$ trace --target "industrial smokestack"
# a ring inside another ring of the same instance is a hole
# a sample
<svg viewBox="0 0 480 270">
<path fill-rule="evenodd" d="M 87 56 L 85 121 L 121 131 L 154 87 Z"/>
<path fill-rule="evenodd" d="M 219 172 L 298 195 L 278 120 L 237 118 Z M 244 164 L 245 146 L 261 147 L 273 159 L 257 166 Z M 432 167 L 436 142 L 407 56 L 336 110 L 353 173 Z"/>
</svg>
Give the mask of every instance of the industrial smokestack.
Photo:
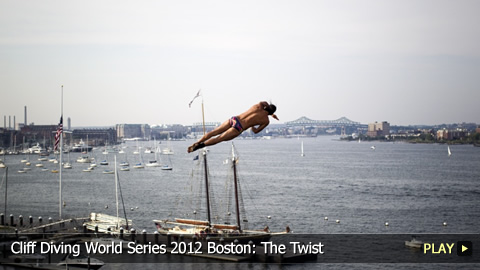
<svg viewBox="0 0 480 270">
<path fill-rule="evenodd" d="M 4 129 L 6 129 L 6 115 L 4 115 Z"/>
<path fill-rule="evenodd" d="M 27 106 L 24 106 L 24 125 L 27 126 Z"/>
<path fill-rule="evenodd" d="M 13 129 L 16 130 L 16 116 L 14 116 L 13 125 Z"/>
<path fill-rule="evenodd" d="M 9 114 L 9 122 L 8 129 L 11 130 L 11 117 Z"/>
</svg>

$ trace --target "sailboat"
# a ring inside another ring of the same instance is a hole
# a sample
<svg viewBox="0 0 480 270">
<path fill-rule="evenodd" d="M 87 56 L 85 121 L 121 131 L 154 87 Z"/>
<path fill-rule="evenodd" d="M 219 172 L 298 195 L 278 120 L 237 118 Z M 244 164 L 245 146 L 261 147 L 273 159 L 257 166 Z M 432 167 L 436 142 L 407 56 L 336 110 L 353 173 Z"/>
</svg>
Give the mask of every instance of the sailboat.
<svg viewBox="0 0 480 270">
<path fill-rule="evenodd" d="M 139 159 L 139 162 L 134 165 L 133 168 L 138 169 L 144 169 L 145 166 L 143 165 L 142 161 L 143 157 L 142 159 L 140 152 L 139 154 L 140 155 Z"/>
<path fill-rule="evenodd" d="M 139 163 L 137 163 L 132 167 L 135 169 L 143 169 L 146 167 L 143 164 L 143 157 L 140 151 L 138 150 L 140 149 L 138 145 L 138 140 L 137 143 L 137 154 L 139 155 L 138 162 Z"/>
<path fill-rule="evenodd" d="M 102 153 L 102 154 L 107 155 L 108 155 L 109 151 L 108 153 L 107 144 L 109 143 L 105 142 L 105 148 L 103 152 Z"/>
<path fill-rule="evenodd" d="M 120 168 L 121 166 L 120 170 L 123 171 L 127 171 L 131 170 L 129 168 L 129 163 L 127 159 L 127 152 L 123 151 L 120 151 L 125 155 L 125 159 L 124 161 L 120 163 Z"/>
<path fill-rule="evenodd" d="M 171 165 L 171 160 L 169 155 L 168 160 L 169 158 L 169 162 L 168 164 L 164 164 L 161 168 L 163 170 L 173 170 L 173 167 Z"/>
<path fill-rule="evenodd" d="M 158 154 L 158 149 L 159 148 L 155 147 L 154 155 L 155 159 L 154 160 L 150 160 L 145 166 L 150 167 L 160 167 L 161 165 L 162 164 L 158 163 L 158 159 L 157 152 Z M 155 140 L 154 138 L 154 145 L 156 145 Z"/>
<path fill-rule="evenodd" d="M 87 169 L 83 169 L 83 172 L 91 172 L 95 169 L 92 167 L 88 167 Z"/>
<path fill-rule="evenodd" d="M 447 146 L 448 156 L 450 157 L 452 154 L 449 146 Z"/>
<path fill-rule="evenodd" d="M 164 235 L 208 238 L 212 241 L 217 241 L 221 240 L 226 241 L 238 241 L 244 243 L 251 241 L 258 243 L 261 241 L 268 241 L 272 235 L 267 226 L 264 230 L 254 231 L 242 227 L 240 218 L 239 189 L 237 174 L 237 167 L 238 159 L 235 153 L 234 146 L 232 142 L 232 149 L 231 168 L 233 173 L 234 183 L 234 188 L 236 211 L 236 225 L 226 223 L 222 224 L 218 224 L 212 223 L 211 203 L 210 196 L 209 173 L 207 162 L 207 156 L 208 150 L 204 147 L 199 154 L 203 158 L 193 159 L 198 161 L 198 165 L 203 165 L 203 175 L 206 206 L 206 220 L 175 218 L 175 220 L 153 220 L 158 232 Z M 203 112 L 204 112 L 203 99 L 202 101 L 202 114 L 204 133 L 205 135 L 205 122 Z M 199 90 L 194 99 L 201 95 Z M 287 229 L 285 233 L 289 232 L 288 226 Z M 196 216 L 196 211 L 193 212 Z"/>
<path fill-rule="evenodd" d="M 304 157 L 305 156 L 304 152 L 304 148 L 303 141 L 301 143 L 301 156 Z"/>
<path fill-rule="evenodd" d="M 140 162 L 136 164 L 133 166 L 133 168 L 138 169 L 144 169 L 144 165 Z"/>
<path fill-rule="evenodd" d="M 105 148 L 104 152 L 101 153 L 105 155 L 105 159 L 99 163 L 101 164 L 99 165 L 106 165 L 110 164 L 108 162 L 108 154 L 107 147 L 107 143 L 105 143 Z"/>
<path fill-rule="evenodd" d="M 165 159 L 162 159 L 162 162 L 163 164 L 161 168 L 163 170 L 173 170 L 171 159 L 169 154 L 168 156 L 168 163 L 165 163 L 163 160 Z"/>
<path fill-rule="evenodd" d="M 114 170 L 115 180 L 115 189 L 116 211 L 116 216 L 106 215 L 108 214 L 94 213 L 95 212 L 90 213 L 90 220 L 85 222 L 84 224 L 88 230 L 95 231 L 97 227 L 99 233 L 100 232 L 112 234 L 119 234 L 121 228 L 125 228 L 125 234 L 129 234 L 129 226 L 132 225 L 132 220 L 127 219 L 125 208 L 123 201 L 123 197 L 121 192 L 121 188 L 117 171 L 116 156 L 114 158 L 115 166 Z M 124 218 L 119 218 L 119 191 L 122 202 L 124 213 Z"/>
<path fill-rule="evenodd" d="M 25 156 L 25 158 L 21 160 L 21 163 L 27 163 L 29 160 L 27 156 L 28 150 L 25 149 L 25 137 L 23 137 L 23 144 L 22 144 L 24 148 L 23 152 Z M 5 155 L 5 150 L 3 154 Z"/>
<path fill-rule="evenodd" d="M 208 180 L 207 151 L 202 149 L 203 163 L 204 169 L 205 191 L 207 219 L 205 220 L 189 219 L 177 218 L 173 221 L 169 220 L 154 220 L 157 230 L 160 234 L 167 235 L 176 236 L 209 238 L 212 241 L 218 241 L 222 239 L 228 242 L 237 240 L 241 243 L 245 243 L 251 241 L 258 243 L 262 241 L 268 241 L 272 235 L 284 234 L 290 231 L 288 227 L 286 232 L 273 233 L 269 231 L 268 227 L 262 230 L 251 230 L 245 229 L 242 223 L 247 222 L 246 218 L 240 218 L 240 203 L 241 199 L 237 169 L 238 158 L 235 153 L 235 149 L 232 142 L 232 156 L 230 160 L 231 169 L 233 173 L 233 183 L 235 203 L 235 208 L 236 220 L 235 224 L 223 223 L 225 224 L 216 224 L 212 222 L 210 199 L 210 194 Z M 202 162 L 200 158 L 198 162 Z"/>
<path fill-rule="evenodd" d="M 173 155 L 174 153 L 173 149 L 171 148 L 170 141 L 170 135 L 168 135 L 167 142 L 167 147 L 166 147 L 162 149 L 162 154 L 165 155 Z"/>
<path fill-rule="evenodd" d="M 133 153 L 134 155 L 138 155 L 140 153 L 139 148 L 138 140 L 136 140 L 137 148 Z"/>
<path fill-rule="evenodd" d="M 82 148 L 85 147 L 86 151 L 85 150 L 85 154 L 89 152 L 87 151 L 90 151 L 91 147 L 88 146 L 88 135 L 87 135 L 86 139 L 86 143 L 85 145 L 81 139 L 79 145 L 80 152 L 82 152 L 83 154 Z M 77 159 L 78 164 L 79 163 L 91 163 L 92 161 L 92 159 L 87 156 L 82 156 Z"/>
<path fill-rule="evenodd" d="M 64 163 L 63 167 L 66 169 L 72 169 L 72 166 L 70 162 L 70 152 L 68 152 L 68 162 Z"/>
</svg>

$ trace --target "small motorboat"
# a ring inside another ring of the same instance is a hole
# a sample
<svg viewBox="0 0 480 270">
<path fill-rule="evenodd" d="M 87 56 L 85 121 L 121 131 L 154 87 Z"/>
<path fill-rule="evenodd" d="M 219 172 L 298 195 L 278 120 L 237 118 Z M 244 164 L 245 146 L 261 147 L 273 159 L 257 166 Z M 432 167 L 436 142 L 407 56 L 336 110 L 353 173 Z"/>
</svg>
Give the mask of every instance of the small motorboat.
<svg viewBox="0 0 480 270">
<path fill-rule="evenodd" d="M 104 265 L 105 263 L 102 261 L 95 258 L 88 257 L 83 255 L 80 255 L 76 257 L 71 254 L 69 254 L 61 261 L 56 265 L 60 266 L 73 267 L 77 267 L 93 269 L 98 269 Z"/>
<path fill-rule="evenodd" d="M 416 239 L 416 237 L 414 236 L 411 237 L 413 238 L 409 241 L 405 241 L 405 246 L 407 246 L 413 248 L 422 248 L 423 246 L 423 241 Z"/>
</svg>

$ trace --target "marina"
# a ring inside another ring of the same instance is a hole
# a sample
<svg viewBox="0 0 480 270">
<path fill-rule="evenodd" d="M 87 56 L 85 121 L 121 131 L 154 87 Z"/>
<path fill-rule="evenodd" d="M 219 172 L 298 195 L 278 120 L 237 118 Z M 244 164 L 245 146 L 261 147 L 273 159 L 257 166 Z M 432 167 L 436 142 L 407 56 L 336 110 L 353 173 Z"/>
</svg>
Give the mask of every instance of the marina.
<svg viewBox="0 0 480 270">
<path fill-rule="evenodd" d="M 149 270 L 154 269 L 191 270 L 230 269 L 234 270 L 373 269 L 480 269 L 480 112 L 478 108 L 480 59 L 478 51 L 480 1 L 231 1 L 9 1 L 0 1 L 0 58 L 2 99 L 0 137 L 0 270 L 51 269 Z"/>
<path fill-rule="evenodd" d="M 446 145 L 433 144 L 427 145 L 399 143 L 377 143 L 375 152 L 370 149 L 370 145 L 339 141 L 335 135 L 315 138 L 256 140 L 234 140 L 239 153 L 239 173 L 247 189 L 243 192 L 250 228 L 263 228 L 268 226 L 271 231 L 285 231 L 286 225 L 292 229 L 292 234 L 397 233 L 419 234 L 426 233 L 479 233 L 477 224 L 480 211 L 477 206 L 480 196 L 480 191 L 475 179 L 480 179 L 480 156 L 478 148 L 466 145 L 452 146 L 450 150 L 456 154 L 448 157 Z M 153 219 L 198 219 L 206 214 L 205 209 L 187 208 L 184 199 L 194 197 L 190 187 L 192 170 L 196 165 L 197 152 L 190 154 L 181 152 L 189 145 L 190 141 L 173 141 L 169 144 L 176 152 L 169 157 L 174 170 L 166 171 L 158 167 L 147 167 L 142 170 L 118 171 L 127 218 L 134 223 L 138 240 L 144 230 L 155 241 L 155 226 Z M 9 167 L 8 186 L 8 201 L 5 219 L 7 224 L 12 213 L 17 225 L 21 214 L 25 225 L 31 215 L 35 224 L 43 216 L 43 223 L 58 221 L 58 175 L 34 166 L 24 173 L 16 173 L 25 167 L 22 155 L 6 156 L 5 164 Z M 113 175 L 103 173 L 103 169 L 114 170 L 113 162 L 87 174 L 82 171 L 91 167 L 89 163 L 72 162 L 72 169 L 63 171 L 63 219 L 89 218 L 90 213 L 99 213 L 115 216 L 115 183 Z M 226 205 L 223 192 L 225 188 L 224 178 L 228 176 L 230 170 L 226 159 L 231 158 L 231 143 L 224 143 L 208 149 L 211 185 L 218 206 Z M 232 260 L 232 256 L 220 256 L 205 253 L 198 257 L 210 262 L 220 260 Z M 136 142 L 127 142 L 124 151 L 132 152 L 137 149 Z M 42 162 L 49 171 L 59 167 L 47 161 Z M 83 233 L 83 219 L 74 225 L 79 233 Z M 88 155 L 100 157 L 102 149 L 94 149 Z M 117 160 L 124 160 L 123 154 L 109 153 L 111 161 L 116 154 Z M 238 256 L 233 258 L 239 263 L 253 259 Z M 143 153 L 145 160 L 154 159 L 154 153 Z M 84 154 L 71 152 L 71 159 L 76 160 Z M 3 201 L 5 182 L 0 188 L 0 201 Z M 304 258 L 299 261 L 318 262 L 319 258 Z M 266 261 L 281 262 L 280 256 L 274 256 Z M 253 261 L 261 262 L 265 257 L 257 256 Z M 160 242 L 167 242 L 166 236 L 160 236 Z M 221 223 L 231 222 L 222 218 Z"/>
</svg>

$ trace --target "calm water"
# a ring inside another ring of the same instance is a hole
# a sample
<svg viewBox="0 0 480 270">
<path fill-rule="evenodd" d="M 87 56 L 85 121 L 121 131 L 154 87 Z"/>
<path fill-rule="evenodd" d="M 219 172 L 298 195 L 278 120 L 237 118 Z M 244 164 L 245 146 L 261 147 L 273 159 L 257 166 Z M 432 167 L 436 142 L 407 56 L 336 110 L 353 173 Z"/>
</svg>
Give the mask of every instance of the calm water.
<svg viewBox="0 0 480 270">
<path fill-rule="evenodd" d="M 239 170 L 244 189 L 243 194 L 251 228 L 262 228 L 267 224 L 273 232 L 283 230 L 287 224 L 296 233 L 480 233 L 480 148 L 469 145 L 451 146 L 452 156 L 447 157 L 447 145 L 365 142 L 340 142 L 337 137 L 319 137 L 314 138 L 259 140 L 235 140 L 235 145 L 240 156 Z M 130 142 L 126 151 L 132 169 L 126 172 L 120 171 L 119 175 L 128 216 L 138 228 L 151 232 L 155 230 L 151 219 L 178 217 L 185 198 L 193 196 L 190 188 L 192 168 L 196 167 L 193 157 L 197 154 L 187 154 L 186 149 L 193 141 L 176 141 L 169 144 L 176 154 L 161 157 L 163 162 L 171 162 L 174 171 L 163 171 L 158 168 L 133 169 L 132 166 L 140 157 L 132 154 L 137 144 Z M 38 156 L 30 155 L 31 171 L 24 174 L 16 172 L 25 166 L 19 161 L 26 156 L 6 156 L 6 163 L 9 167 L 8 188 L 8 214 L 58 219 L 58 174 L 43 172 L 35 166 Z M 113 154 L 109 155 L 110 166 L 100 166 L 90 173 L 81 172 L 89 165 L 74 162 L 80 154 L 71 153 L 70 158 L 75 168 L 63 171 L 63 195 L 67 206 L 63 209 L 64 217 L 87 216 L 89 212 L 99 212 L 115 215 L 114 175 L 101 173 L 107 167 L 113 170 Z M 210 148 L 209 161 L 210 173 L 217 203 L 223 200 L 222 192 L 229 167 L 222 163 L 230 156 L 231 143 L 223 143 Z M 105 158 L 99 149 L 89 155 L 97 157 L 97 163 Z M 0 206 L 3 213 L 4 183 L 0 193 Z M 155 158 L 153 154 L 142 154 L 144 162 Z M 300 156 L 301 140 L 304 144 L 305 156 Z M 52 163 L 44 161 L 45 166 L 50 169 L 54 168 Z M 125 156 L 117 153 L 117 161 L 123 161 Z M 142 142 L 147 146 L 151 146 L 151 142 Z M 167 146 L 164 141 L 160 146 Z"/>
</svg>

